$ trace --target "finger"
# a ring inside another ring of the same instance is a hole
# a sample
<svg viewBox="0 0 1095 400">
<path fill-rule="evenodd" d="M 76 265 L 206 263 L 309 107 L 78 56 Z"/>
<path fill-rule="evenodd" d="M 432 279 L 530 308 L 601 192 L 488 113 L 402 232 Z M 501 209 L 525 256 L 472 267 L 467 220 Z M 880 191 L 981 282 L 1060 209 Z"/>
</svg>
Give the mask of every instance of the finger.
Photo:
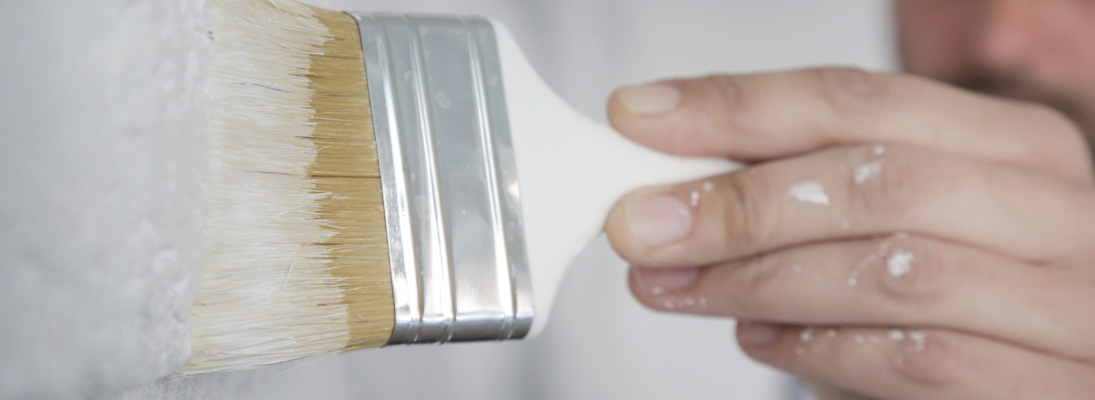
<svg viewBox="0 0 1095 400">
<path fill-rule="evenodd" d="M 819 384 L 815 383 L 810 385 L 810 389 L 815 399 L 820 400 L 873 400 L 867 397 L 825 384 Z"/>
<path fill-rule="evenodd" d="M 888 146 L 884 153 L 874 151 L 871 146 L 841 146 L 795 158 L 767 163 L 706 180 L 640 191 L 622 199 L 609 215 L 605 230 L 618 253 L 633 264 L 643 266 L 694 266 L 753 255 L 798 244 L 903 231 L 969 244 L 1034 262 L 1083 262 L 1095 233 L 1095 195 L 1090 187 L 1027 169 L 973 160 L 949 154 L 905 146 Z M 664 221 L 659 215 L 673 215 L 672 222 L 689 224 L 686 228 L 675 227 L 678 237 L 651 236 Z M 675 206 L 677 214 L 649 209 L 652 201 L 659 207 Z"/>
<path fill-rule="evenodd" d="M 969 247 L 922 237 L 898 235 L 885 238 L 812 244 L 703 268 L 667 269 L 634 268 L 630 284 L 635 297 L 649 307 L 660 310 L 797 324 L 891 326 L 930 326 L 975 333 L 1055 354 L 1095 360 L 1095 342 L 1089 340 L 1095 330 L 1095 296 L 1090 292 L 1090 280 L 1065 271 L 1051 270 Z"/>
<path fill-rule="evenodd" d="M 778 325 L 739 322 L 737 334 L 739 343 L 748 355 L 760 361 L 807 379 L 826 383 L 857 393 L 889 400 L 950 399 L 1088 399 L 1095 390 L 1095 380 L 1090 379 L 1095 371 L 1088 365 L 1049 356 L 999 342 L 961 333 L 934 330 L 916 331 L 887 329 L 782 327 Z"/>
<path fill-rule="evenodd" d="M 1091 166 L 1081 130 L 1063 115 L 1045 106 L 985 96 L 912 75 L 871 73 L 853 69 L 828 68 L 745 75 L 724 75 L 661 82 L 653 85 L 619 89 L 609 100 L 608 115 L 613 126 L 631 139 L 655 149 L 681 155 L 724 156 L 750 162 L 782 158 L 840 144 L 882 142 L 916 145 L 953 153 L 1030 166 L 1077 179 L 1091 181 Z"/>
</svg>

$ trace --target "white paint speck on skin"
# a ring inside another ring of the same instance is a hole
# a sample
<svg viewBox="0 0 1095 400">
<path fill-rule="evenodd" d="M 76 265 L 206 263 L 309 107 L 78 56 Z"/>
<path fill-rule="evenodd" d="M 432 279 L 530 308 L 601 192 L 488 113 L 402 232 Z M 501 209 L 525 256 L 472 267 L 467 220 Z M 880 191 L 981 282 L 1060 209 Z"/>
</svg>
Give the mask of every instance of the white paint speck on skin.
<svg viewBox="0 0 1095 400">
<path fill-rule="evenodd" d="M 714 186 L 713 182 L 707 181 L 705 182 L 704 182 L 702 187 L 704 191 L 709 191 L 713 190 Z"/>
<path fill-rule="evenodd" d="M 842 219 L 840 225 L 841 225 L 841 229 L 846 231 L 849 230 L 850 230 L 850 222 L 846 219 Z"/>
<path fill-rule="evenodd" d="M 912 331 L 914 332 L 909 332 L 908 337 L 913 342 L 910 346 L 906 347 L 906 352 L 918 352 L 924 350 L 926 347 L 926 334 L 922 331 Z"/>
<path fill-rule="evenodd" d="M 787 195 L 794 199 L 802 202 L 824 206 L 831 206 L 830 200 L 822 184 L 816 181 L 805 181 L 792 185 L 787 191 Z"/>
<path fill-rule="evenodd" d="M 901 341 L 905 339 L 905 335 L 902 331 L 898 330 L 891 330 L 888 335 L 890 340 L 897 341 Z"/>
<path fill-rule="evenodd" d="M 873 154 L 877 156 L 885 153 L 885 147 L 881 145 L 874 145 L 872 149 Z"/>
<path fill-rule="evenodd" d="M 826 334 L 829 338 L 833 338 L 836 337 L 837 333 L 838 332 L 834 329 L 831 328 L 827 330 Z"/>
<path fill-rule="evenodd" d="M 699 203 L 700 195 L 699 191 L 692 191 L 690 197 L 690 204 L 692 207 L 696 207 Z"/>
<path fill-rule="evenodd" d="M 869 337 L 869 341 L 872 343 L 880 343 L 881 339 L 878 336 L 872 335 Z"/>
<path fill-rule="evenodd" d="M 812 341 L 813 337 L 814 329 L 813 327 L 807 327 L 800 332 L 799 338 L 801 342 L 807 342 Z"/>
<path fill-rule="evenodd" d="M 887 260 L 887 270 L 891 276 L 899 277 L 904 275 L 911 271 L 911 263 L 914 257 L 912 253 L 898 248 Z"/>
<path fill-rule="evenodd" d="M 800 346 L 796 346 L 795 351 L 797 355 L 801 356 L 805 355 L 806 351 L 804 347 Z"/>
<path fill-rule="evenodd" d="M 800 273 L 802 272 L 802 268 L 801 265 L 795 264 L 797 265 L 792 266 L 792 268 L 791 268 L 794 273 Z"/>
<path fill-rule="evenodd" d="M 861 335 L 858 334 L 854 336 L 854 341 L 857 343 L 863 343 L 865 340 L 865 338 Z"/>
<path fill-rule="evenodd" d="M 862 183 L 873 177 L 879 175 L 882 167 L 882 162 L 880 161 L 873 162 L 861 165 L 855 168 L 854 173 L 854 181 L 857 183 Z"/>
<path fill-rule="evenodd" d="M 851 275 L 848 279 L 847 282 L 850 287 L 854 287 L 856 286 L 858 281 L 859 271 L 852 271 Z"/>
<path fill-rule="evenodd" d="M 654 295 L 660 295 L 665 293 L 664 289 L 656 286 L 651 289 L 651 293 Z"/>
<path fill-rule="evenodd" d="M 697 299 L 699 304 L 700 308 L 706 308 L 707 304 L 707 300 L 706 298 L 701 296 Z"/>
</svg>

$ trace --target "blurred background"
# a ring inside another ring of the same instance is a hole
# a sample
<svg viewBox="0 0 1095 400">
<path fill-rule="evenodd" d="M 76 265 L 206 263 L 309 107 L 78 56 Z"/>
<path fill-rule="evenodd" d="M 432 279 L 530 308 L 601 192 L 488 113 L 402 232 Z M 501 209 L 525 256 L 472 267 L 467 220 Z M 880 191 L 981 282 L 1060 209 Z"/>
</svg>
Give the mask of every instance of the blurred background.
<svg viewBox="0 0 1095 400">
<path fill-rule="evenodd" d="M 745 358 L 732 340 L 733 321 L 661 314 L 644 309 L 626 292 L 625 266 L 601 240 L 592 244 L 575 262 L 562 287 L 547 330 L 537 339 L 520 342 L 384 348 L 248 371 L 169 382 L 159 380 L 186 361 L 187 317 L 196 287 L 201 245 L 201 208 L 203 203 L 205 96 L 202 78 L 207 57 L 207 0 L 0 1 L 0 132 L 5 143 L 0 148 L 0 398 L 191 399 L 669 399 L 791 399 L 793 380 Z M 667 77 L 833 65 L 885 70 L 896 67 L 889 3 L 879 0 L 312 0 L 313 5 L 345 10 L 479 14 L 505 22 L 547 83 L 581 112 L 603 123 L 603 103 L 615 87 Z"/>
</svg>

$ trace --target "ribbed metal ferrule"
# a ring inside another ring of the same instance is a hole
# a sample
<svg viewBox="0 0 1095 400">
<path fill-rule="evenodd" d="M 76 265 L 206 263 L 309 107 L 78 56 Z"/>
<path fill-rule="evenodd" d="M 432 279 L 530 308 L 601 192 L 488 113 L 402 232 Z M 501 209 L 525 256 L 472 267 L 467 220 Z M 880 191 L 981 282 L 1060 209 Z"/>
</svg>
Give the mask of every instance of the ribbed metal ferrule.
<svg viewBox="0 0 1095 400">
<path fill-rule="evenodd" d="M 392 273 L 396 321 L 390 344 L 513 339 L 527 335 L 533 318 L 532 295 L 521 218 L 518 182 L 507 114 L 500 63 L 493 27 L 488 20 L 477 17 L 349 13 L 359 22 L 379 158 Z"/>
</svg>

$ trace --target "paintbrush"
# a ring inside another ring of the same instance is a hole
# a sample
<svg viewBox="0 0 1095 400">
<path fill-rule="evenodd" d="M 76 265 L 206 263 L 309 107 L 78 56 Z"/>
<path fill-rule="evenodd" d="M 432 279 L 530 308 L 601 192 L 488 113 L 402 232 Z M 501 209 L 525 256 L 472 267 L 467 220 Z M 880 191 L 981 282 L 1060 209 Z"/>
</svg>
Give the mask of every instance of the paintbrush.
<svg viewBox="0 0 1095 400">
<path fill-rule="evenodd" d="M 286 0 L 221 0 L 213 2 L 212 58 L 207 77 L 210 91 L 208 202 L 205 220 L 206 249 L 198 296 L 192 312 L 191 358 L 176 376 L 250 368 L 343 351 L 402 344 L 515 339 L 534 336 L 543 328 L 557 287 L 571 258 L 599 232 L 605 214 L 621 195 L 640 186 L 697 178 L 731 169 L 730 161 L 679 158 L 650 151 L 573 111 L 542 82 L 501 23 L 473 16 L 371 14 L 334 12 Z"/>
</svg>

